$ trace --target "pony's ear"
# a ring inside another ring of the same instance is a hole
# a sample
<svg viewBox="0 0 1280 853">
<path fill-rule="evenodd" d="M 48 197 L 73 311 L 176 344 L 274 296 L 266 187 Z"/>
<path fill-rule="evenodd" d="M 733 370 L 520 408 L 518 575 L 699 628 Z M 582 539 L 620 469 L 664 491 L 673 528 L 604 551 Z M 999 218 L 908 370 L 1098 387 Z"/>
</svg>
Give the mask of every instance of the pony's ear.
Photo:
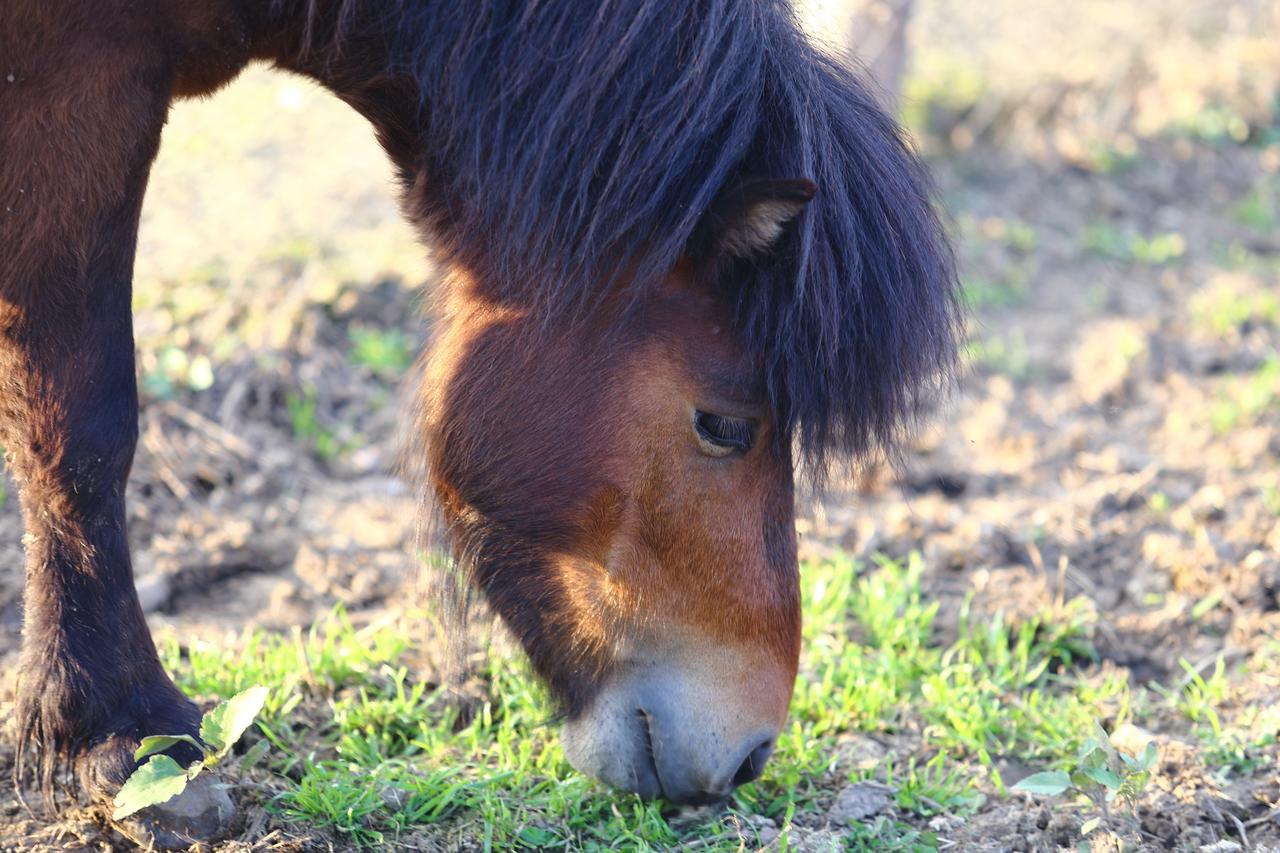
<svg viewBox="0 0 1280 853">
<path fill-rule="evenodd" d="M 691 253 L 702 263 L 738 258 L 748 258 L 763 255 L 777 242 L 786 224 L 797 216 L 815 195 L 816 187 L 812 181 L 805 179 L 754 178 L 734 182 L 725 188 L 705 215 Z"/>
</svg>

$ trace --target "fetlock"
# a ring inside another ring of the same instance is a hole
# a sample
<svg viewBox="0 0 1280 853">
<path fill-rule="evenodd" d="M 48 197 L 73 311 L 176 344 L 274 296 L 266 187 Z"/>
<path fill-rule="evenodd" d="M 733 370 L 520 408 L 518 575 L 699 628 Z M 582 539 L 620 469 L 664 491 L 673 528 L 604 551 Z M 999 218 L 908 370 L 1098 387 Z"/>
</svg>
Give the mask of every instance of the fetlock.
<svg viewBox="0 0 1280 853">
<path fill-rule="evenodd" d="M 79 668 L 24 662 L 17 705 L 18 759 L 36 770 L 39 786 L 47 802 L 51 800 L 54 781 L 63 770 L 72 770 L 82 792 L 95 800 L 108 801 L 138 765 L 133 756 L 142 737 L 158 734 L 198 734 L 200 712 L 159 669 L 145 677 L 125 677 L 85 680 L 74 677 Z M 200 757 L 190 745 L 179 744 L 168 752 L 184 766 Z"/>
</svg>

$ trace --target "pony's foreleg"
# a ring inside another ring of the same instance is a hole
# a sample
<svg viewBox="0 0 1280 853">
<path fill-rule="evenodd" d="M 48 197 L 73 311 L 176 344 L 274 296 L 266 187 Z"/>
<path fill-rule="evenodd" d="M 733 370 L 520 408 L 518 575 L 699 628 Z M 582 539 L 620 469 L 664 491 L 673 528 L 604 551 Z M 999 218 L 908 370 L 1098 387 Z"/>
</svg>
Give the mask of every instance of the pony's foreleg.
<svg viewBox="0 0 1280 853">
<path fill-rule="evenodd" d="M 164 61 L 130 52 L 128 43 L 86 43 L 25 44 L 22 54 L 32 59 L 0 86 L 0 192 L 0 437 L 19 488 L 26 529 L 25 611 L 16 714 L 20 769 L 35 761 L 47 798 L 59 767 L 70 763 L 83 787 L 95 796 L 111 795 L 136 766 L 132 753 L 143 735 L 197 733 L 200 714 L 162 669 L 134 588 L 126 531 L 125 489 L 136 443 L 138 410 L 130 307 L 132 270 L 142 196 L 168 105 L 170 79 Z M 197 757 L 189 746 L 172 752 L 184 763 Z"/>
</svg>

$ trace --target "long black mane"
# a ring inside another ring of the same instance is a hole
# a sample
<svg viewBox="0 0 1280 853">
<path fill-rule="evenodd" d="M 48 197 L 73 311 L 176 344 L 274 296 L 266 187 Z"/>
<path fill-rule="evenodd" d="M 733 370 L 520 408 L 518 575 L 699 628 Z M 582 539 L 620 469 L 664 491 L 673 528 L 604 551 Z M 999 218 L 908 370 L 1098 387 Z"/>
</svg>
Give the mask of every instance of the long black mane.
<svg viewBox="0 0 1280 853">
<path fill-rule="evenodd" d="M 497 291 L 554 315 L 583 311 L 624 268 L 634 275 L 632 287 L 648 287 L 675 264 L 718 191 L 736 177 L 810 178 L 819 190 L 773 257 L 733 289 L 749 347 L 762 354 L 775 410 L 818 475 L 832 458 L 889 450 L 953 368 L 959 324 L 954 264 L 923 168 L 902 133 L 855 76 L 809 44 L 783 0 L 376 0 L 343 0 L 344 18 L 337 37 L 353 46 L 370 26 L 393 42 L 394 72 L 410 77 L 421 98 L 423 196 L 415 200 L 447 252 L 480 272 Z"/>
</svg>

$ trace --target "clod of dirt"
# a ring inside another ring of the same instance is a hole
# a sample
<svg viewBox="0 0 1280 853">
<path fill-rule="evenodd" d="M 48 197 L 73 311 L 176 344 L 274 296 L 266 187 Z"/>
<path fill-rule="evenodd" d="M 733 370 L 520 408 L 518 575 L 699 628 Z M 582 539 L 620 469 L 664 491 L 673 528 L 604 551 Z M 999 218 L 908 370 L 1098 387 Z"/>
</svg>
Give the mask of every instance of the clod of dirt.
<svg viewBox="0 0 1280 853">
<path fill-rule="evenodd" d="M 1148 349 L 1147 335 L 1140 325 L 1134 321 L 1117 319 L 1095 323 L 1084 332 L 1074 354 L 1071 371 L 1079 394 L 1086 403 L 1097 405 L 1105 402 L 1118 403 L 1126 397 L 1128 383 Z"/>
<path fill-rule="evenodd" d="M 890 786 L 867 780 L 846 787 L 839 792 L 835 802 L 828 813 L 828 818 L 834 825 L 847 826 L 854 822 L 864 820 L 878 814 L 887 807 L 894 792 Z"/>
<path fill-rule="evenodd" d="M 856 732 L 843 734 L 838 738 L 835 748 L 836 764 L 841 767 L 857 770 L 874 768 L 883 761 L 890 749 L 886 744 L 872 736 Z"/>
</svg>

